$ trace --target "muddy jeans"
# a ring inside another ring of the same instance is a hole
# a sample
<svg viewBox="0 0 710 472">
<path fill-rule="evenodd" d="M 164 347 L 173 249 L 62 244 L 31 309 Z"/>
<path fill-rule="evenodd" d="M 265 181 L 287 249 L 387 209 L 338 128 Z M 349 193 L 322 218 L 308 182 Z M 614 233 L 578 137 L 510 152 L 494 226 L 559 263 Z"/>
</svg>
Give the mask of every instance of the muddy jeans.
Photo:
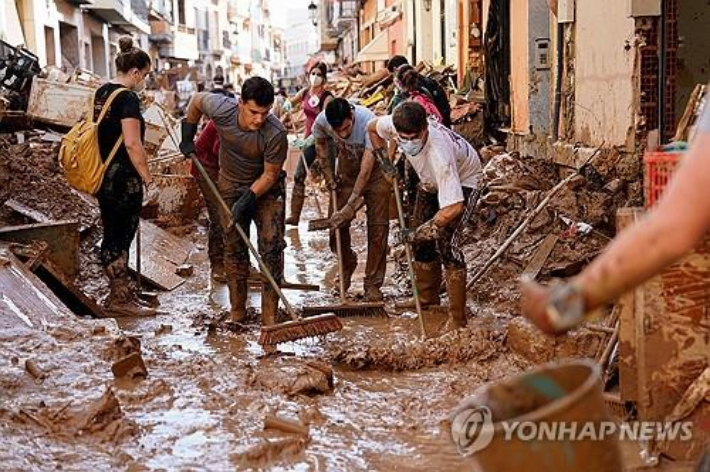
<svg viewBox="0 0 710 472">
<path fill-rule="evenodd" d="M 223 228 L 228 222 L 221 222 L 223 213 L 218 202 L 201 175 L 196 179 L 204 198 L 209 218 L 208 247 L 208 253 L 210 262 L 212 266 L 222 263 L 224 259 L 224 233 Z M 206 167 L 205 168 L 212 182 L 218 182 L 218 169 Z"/>
<path fill-rule="evenodd" d="M 463 186 L 464 201 L 466 206 L 463 214 L 444 228 L 441 229 L 441 235 L 437 240 L 418 243 L 413 246 L 414 258 L 417 262 L 429 263 L 439 261 L 448 269 L 461 268 L 466 267 L 463 255 L 460 248 L 460 235 L 467 225 L 472 211 L 478 201 L 479 191 Z M 439 210 L 438 198 L 437 193 L 425 190 L 419 184 L 417 191 L 414 206 L 412 228 L 415 228 L 434 217 Z"/>
<path fill-rule="evenodd" d="M 102 264 L 105 268 L 122 256 L 128 258 L 130 247 L 139 225 L 143 196 L 143 185 L 137 172 L 124 169 L 118 164 L 111 165 L 107 171 L 97 196 L 103 228 L 103 237 L 100 250 L 100 259 Z"/>
<path fill-rule="evenodd" d="M 255 223 L 258 236 L 258 250 L 261 257 L 278 284 L 282 281 L 284 268 L 284 250 L 286 246 L 284 238 L 285 228 L 285 178 L 280 178 L 278 182 L 266 193 L 257 199 L 254 210 L 253 220 L 247 221 L 239 221 L 240 226 L 249 237 L 251 222 Z M 249 252 L 248 248 L 235 229 L 225 230 L 225 251 L 224 255 L 226 274 L 231 291 L 232 284 L 241 285 L 241 290 L 246 291 L 247 281 L 249 274 Z M 278 304 L 278 295 L 268 283 L 264 283 L 262 294 L 262 314 L 266 317 L 267 305 L 273 312 L 268 315 L 273 315 Z M 221 178 L 219 187 L 222 195 L 230 209 L 236 200 L 235 195 L 239 187 L 225 182 Z M 273 320 L 263 319 L 264 324 L 272 324 Z"/>
<path fill-rule="evenodd" d="M 365 290 L 369 287 L 380 288 L 383 284 L 385 275 L 389 228 L 389 201 L 391 193 L 391 186 L 384 178 L 378 166 L 373 169 L 370 180 L 365 187 L 363 194 L 366 208 L 367 224 L 367 257 L 364 282 Z M 353 251 L 350 232 L 350 222 L 340 228 L 344 271 L 348 273 L 353 271 L 357 265 L 357 254 Z M 345 178 L 341 178 L 341 182 L 336 191 L 337 205 L 338 209 L 342 208 L 347 202 L 353 190 L 354 180 L 350 172 Z M 330 247 L 333 252 L 337 252 L 335 230 L 330 230 Z"/>
</svg>

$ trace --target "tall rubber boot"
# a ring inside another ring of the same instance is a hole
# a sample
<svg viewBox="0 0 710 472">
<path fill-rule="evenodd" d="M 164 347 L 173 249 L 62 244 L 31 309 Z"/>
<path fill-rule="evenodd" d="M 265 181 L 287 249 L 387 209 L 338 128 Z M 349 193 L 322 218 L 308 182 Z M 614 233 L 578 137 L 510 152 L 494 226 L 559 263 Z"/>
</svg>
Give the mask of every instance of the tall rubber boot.
<svg viewBox="0 0 710 472">
<path fill-rule="evenodd" d="M 300 220 L 300 216 L 304 205 L 305 195 L 305 185 L 294 184 L 291 197 L 290 216 L 284 221 L 288 225 L 297 226 Z"/>
<path fill-rule="evenodd" d="M 441 263 L 437 260 L 429 263 L 414 261 L 414 270 L 417 281 L 417 286 L 419 290 L 419 297 L 422 308 L 440 304 L 440 295 L 439 295 L 442 279 Z M 413 299 L 406 302 L 396 304 L 396 308 L 415 309 L 415 303 Z"/>
<path fill-rule="evenodd" d="M 248 282 L 247 278 L 249 274 L 249 262 L 241 262 L 231 265 L 226 263 L 227 277 L 227 283 L 229 292 L 230 306 L 230 312 L 229 323 L 241 325 L 246 321 L 246 308 L 248 296 Z"/>
<path fill-rule="evenodd" d="M 104 304 L 104 311 L 107 316 L 114 317 L 131 317 L 154 316 L 157 311 L 153 308 L 145 306 L 140 303 L 130 283 L 127 264 L 125 256 L 121 256 L 104 269 L 109 279 L 109 284 L 110 292 Z"/>
<path fill-rule="evenodd" d="M 465 310 L 466 304 L 466 268 L 447 268 L 445 272 L 446 285 L 449 298 L 449 311 L 451 327 L 457 329 L 465 327 L 467 323 Z"/>
<path fill-rule="evenodd" d="M 262 299 L 261 303 L 262 311 L 262 326 L 273 326 L 276 322 L 276 316 L 278 308 L 279 300 L 278 294 L 276 292 L 268 283 L 264 283 L 262 291 Z"/>
</svg>

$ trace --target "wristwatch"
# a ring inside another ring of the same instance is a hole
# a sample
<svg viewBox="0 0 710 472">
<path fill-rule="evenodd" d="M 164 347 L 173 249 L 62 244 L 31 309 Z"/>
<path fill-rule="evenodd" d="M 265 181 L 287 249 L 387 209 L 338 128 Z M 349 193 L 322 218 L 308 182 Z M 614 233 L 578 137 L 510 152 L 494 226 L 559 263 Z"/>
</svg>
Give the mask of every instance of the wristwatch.
<svg viewBox="0 0 710 472">
<path fill-rule="evenodd" d="M 583 320 L 585 311 L 583 295 L 580 287 L 574 283 L 566 283 L 552 287 L 546 307 L 546 311 L 548 320 L 553 328 L 559 332 L 563 332 L 575 327 Z"/>
</svg>

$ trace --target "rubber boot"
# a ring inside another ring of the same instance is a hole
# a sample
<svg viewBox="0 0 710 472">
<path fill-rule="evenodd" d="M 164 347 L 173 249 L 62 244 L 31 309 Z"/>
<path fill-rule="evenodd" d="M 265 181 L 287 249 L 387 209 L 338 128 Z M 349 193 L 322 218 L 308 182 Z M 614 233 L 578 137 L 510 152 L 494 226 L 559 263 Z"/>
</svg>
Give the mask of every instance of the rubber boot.
<svg viewBox="0 0 710 472">
<path fill-rule="evenodd" d="M 305 187 L 302 185 L 295 184 L 292 191 L 291 200 L 290 215 L 285 221 L 286 225 L 298 226 L 300 220 L 300 216 L 304 205 L 305 195 Z"/>
<path fill-rule="evenodd" d="M 413 265 L 419 291 L 419 298 L 422 308 L 440 304 L 440 291 L 442 279 L 441 263 L 437 261 L 427 263 L 415 261 Z M 398 303 L 395 307 L 405 309 L 414 309 L 416 306 L 413 299 L 406 302 Z"/>
<path fill-rule="evenodd" d="M 456 329 L 464 328 L 467 323 L 465 310 L 466 304 L 466 268 L 447 268 L 445 274 L 447 291 L 449 298 L 449 303 L 450 327 Z"/>
<path fill-rule="evenodd" d="M 368 286 L 370 285 L 364 287 L 364 294 L 363 298 L 365 302 L 382 302 L 384 299 L 381 289 L 377 286 Z"/>
<path fill-rule="evenodd" d="M 130 283 L 127 264 L 125 256 L 121 256 L 116 260 L 106 267 L 105 271 L 109 279 L 109 284 L 110 292 L 104 304 L 104 310 L 106 315 L 112 317 L 132 317 L 153 316 L 157 313 L 155 309 L 141 304 L 138 299 Z"/>
<path fill-rule="evenodd" d="M 227 279 L 226 275 L 224 262 L 222 258 L 216 257 L 210 260 L 211 274 L 211 280 L 216 283 L 222 284 L 226 283 Z"/>
<path fill-rule="evenodd" d="M 229 280 L 228 284 L 230 303 L 230 313 L 228 323 L 239 325 L 243 325 L 246 320 L 246 306 L 248 294 L 248 287 L 247 280 Z"/>
</svg>

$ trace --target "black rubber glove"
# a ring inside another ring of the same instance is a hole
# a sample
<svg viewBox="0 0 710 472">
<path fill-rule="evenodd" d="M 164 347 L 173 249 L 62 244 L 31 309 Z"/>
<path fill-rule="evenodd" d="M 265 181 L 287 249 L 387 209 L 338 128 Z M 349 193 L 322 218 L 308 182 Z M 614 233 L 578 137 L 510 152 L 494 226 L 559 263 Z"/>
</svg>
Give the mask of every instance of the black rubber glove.
<svg viewBox="0 0 710 472">
<path fill-rule="evenodd" d="M 256 199 L 256 194 L 248 187 L 243 187 L 238 190 L 237 198 L 231 210 L 233 218 L 233 220 L 241 224 L 250 222 L 254 214 Z"/>
<path fill-rule="evenodd" d="M 181 121 L 181 141 L 179 147 L 180 151 L 186 156 L 189 157 L 196 152 L 194 141 L 198 128 L 198 124 L 194 123 L 190 123 L 185 120 Z"/>
</svg>

